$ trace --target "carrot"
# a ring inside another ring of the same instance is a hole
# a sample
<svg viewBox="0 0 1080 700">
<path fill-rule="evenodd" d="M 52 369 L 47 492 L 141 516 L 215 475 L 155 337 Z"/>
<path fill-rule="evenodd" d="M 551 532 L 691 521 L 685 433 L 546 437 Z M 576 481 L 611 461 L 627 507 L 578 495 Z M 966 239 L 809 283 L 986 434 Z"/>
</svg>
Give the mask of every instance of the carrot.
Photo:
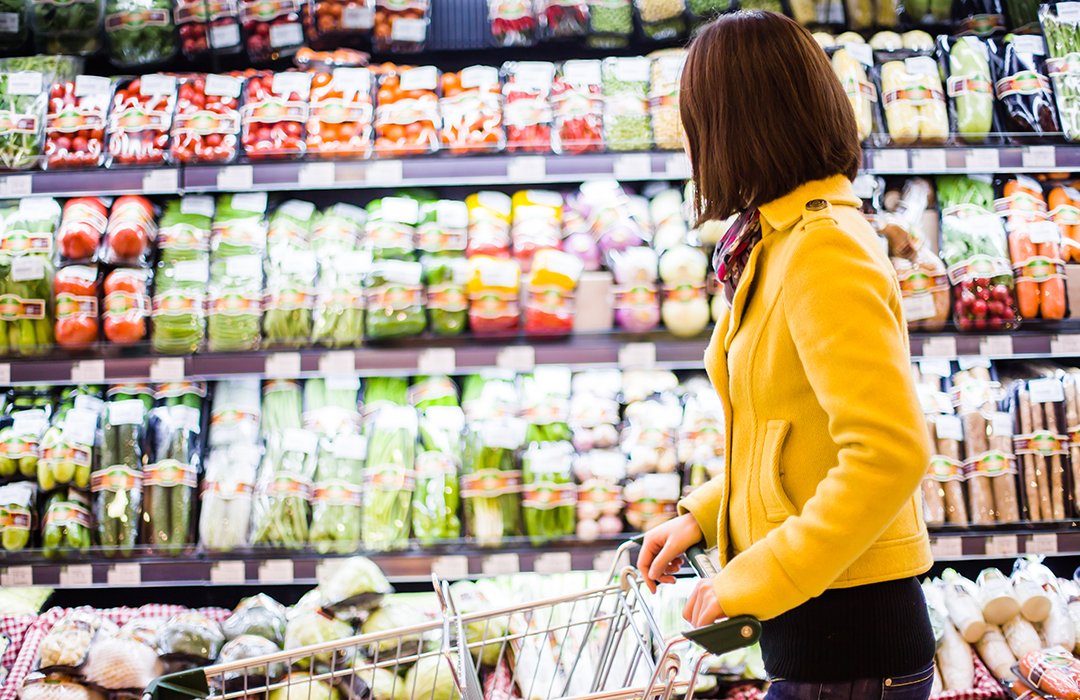
<svg viewBox="0 0 1080 700">
<path fill-rule="evenodd" d="M 1059 277 L 1054 277 L 1040 284 L 1039 297 L 1042 318 L 1052 320 L 1060 320 L 1065 318 L 1067 304 L 1066 299 L 1065 281 Z"/>
<path fill-rule="evenodd" d="M 1080 207 L 1080 194 L 1074 188 L 1063 186 L 1057 186 L 1052 189 L 1048 198 L 1048 204 L 1054 221 L 1058 224 L 1063 240 L 1062 257 L 1065 262 L 1080 261 Z"/>
</svg>

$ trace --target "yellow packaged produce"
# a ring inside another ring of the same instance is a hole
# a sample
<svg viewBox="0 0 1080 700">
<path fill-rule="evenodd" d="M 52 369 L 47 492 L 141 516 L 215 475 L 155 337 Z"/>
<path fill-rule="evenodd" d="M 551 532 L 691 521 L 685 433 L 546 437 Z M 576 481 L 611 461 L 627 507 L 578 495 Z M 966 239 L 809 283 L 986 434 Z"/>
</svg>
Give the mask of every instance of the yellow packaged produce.
<svg viewBox="0 0 1080 700">
<path fill-rule="evenodd" d="M 868 79 L 866 70 L 872 60 L 872 53 L 866 44 L 848 45 L 838 49 L 833 53 L 831 61 L 834 71 L 841 83 L 855 113 L 858 134 L 860 141 L 864 141 L 871 135 L 873 128 L 873 117 L 877 104 L 877 91 Z"/>
<path fill-rule="evenodd" d="M 910 145 L 917 142 L 932 144 L 943 143 L 948 136 L 949 127 L 945 96 L 937 64 L 930 56 L 916 56 L 908 58 L 887 61 L 880 66 L 880 85 L 888 135 L 893 145 Z"/>
<path fill-rule="evenodd" d="M 686 51 L 682 49 L 666 49 L 648 55 L 652 60 L 649 99 L 650 111 L 655 146 L 661 149 L 678 150 L 682 148 L 684 134 L 679 111 L 679 93 L 681 76 L 686 57 Z"/>
</svg>

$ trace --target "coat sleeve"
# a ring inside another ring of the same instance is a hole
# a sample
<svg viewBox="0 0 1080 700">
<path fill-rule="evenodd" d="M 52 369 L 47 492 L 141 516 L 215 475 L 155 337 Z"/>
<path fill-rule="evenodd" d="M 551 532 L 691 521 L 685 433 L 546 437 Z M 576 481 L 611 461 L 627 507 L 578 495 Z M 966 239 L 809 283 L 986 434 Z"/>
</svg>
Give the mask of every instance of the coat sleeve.
<svg viewBox="0 0 1080 700">
<path fill-rule="evenodd" d="M 843 231 L 831 221 L 794 232 L 781 301 L 798 358 L 816 398 L 828 417 L 828 432 L 838 448 L 838 459 L 797 516 L 793 516 L 727 564 L 713 581 L 719 602 L 727 615 L 750 614 L 766 620 L 778 616 L 821 594 L 880 538 L 918 488 L 929 461 L 928 439 L 910 371 L 910 360 L 896 282 L 870 241 Z"/>
<path fill-rule="evenodd" d="M 707 549 L 717 546 L 719 514 L 722 495 L 722 481 L 725 475 L 719 475 L 697 488 L 678 503 L 679 515 L 691 513 L 702 531 Z"/>
</svg>

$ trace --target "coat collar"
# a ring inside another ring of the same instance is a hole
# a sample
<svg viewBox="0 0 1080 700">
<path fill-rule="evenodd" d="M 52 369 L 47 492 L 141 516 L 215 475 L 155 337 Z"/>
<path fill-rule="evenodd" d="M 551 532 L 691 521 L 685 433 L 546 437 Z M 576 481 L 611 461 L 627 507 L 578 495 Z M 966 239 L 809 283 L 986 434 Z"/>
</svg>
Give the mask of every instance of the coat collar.
<svg viewBox="0 0 1080 700">
<path fill-rule="evenodd" d="M 845 175 L 835 175 L 828 178 L 807 182 L 787 194 L 759 207 L 761 217 L 767 226 L 763 227 L 763 233 L 787 230 L 797 223 L 803 214 L 807 202 L 816 199 L 823 199 L 832 204 L 843 204 L 858 207 L 861 201 L 855 196 L 851 182 Z"/>
</svg>

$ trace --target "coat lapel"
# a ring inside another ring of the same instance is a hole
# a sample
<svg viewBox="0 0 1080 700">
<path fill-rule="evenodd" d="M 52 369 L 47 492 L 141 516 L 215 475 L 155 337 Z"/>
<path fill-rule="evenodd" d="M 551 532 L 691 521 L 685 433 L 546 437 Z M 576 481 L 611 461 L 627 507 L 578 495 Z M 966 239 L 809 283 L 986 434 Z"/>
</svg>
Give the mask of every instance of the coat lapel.
<svg viewBox="0 0 1080 700">
<path fill-rule="evenodd" d="M 724 351 L 729 350 L 732 341 L 741 323 L 742 319 L 762 253 L 765 242 L 763 238 L 751 251 L 748 261 L 733 295 L 726 333 L 724 339 Z"/>
</svg>

